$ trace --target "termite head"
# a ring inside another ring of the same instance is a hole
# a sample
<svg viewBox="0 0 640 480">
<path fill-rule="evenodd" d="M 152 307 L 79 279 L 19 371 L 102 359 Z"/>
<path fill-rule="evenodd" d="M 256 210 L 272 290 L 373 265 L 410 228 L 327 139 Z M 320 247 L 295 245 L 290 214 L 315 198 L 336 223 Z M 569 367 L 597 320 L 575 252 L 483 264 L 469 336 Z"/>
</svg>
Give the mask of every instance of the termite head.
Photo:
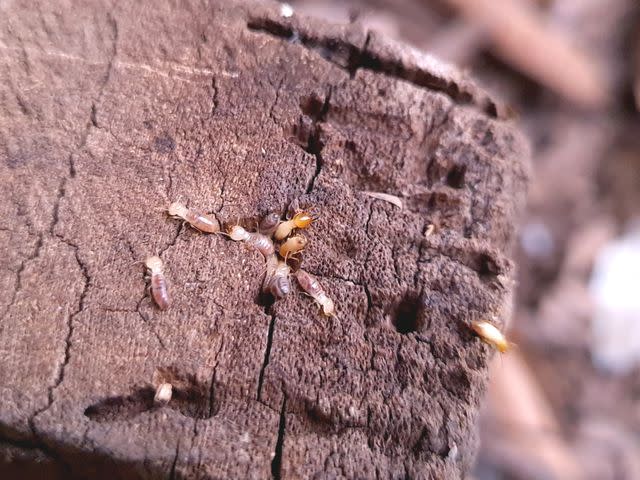
<svg viewBox="0 0 640 480">
<path fill-rule="evenodd" d="M 511 348 L 512 344 L 508 341 L 504 335 L 496 326 L 489 322 L 482 320 L 471 321 L 471 327 L 478 336 L 485 342 L 491 345 L 503 354 Z"/>
<path fill-rule="evenodd" d="M 175 202 L 171 203 L 168 209 L 168 214 L 171 216 L 179 217 L 183 217 L 187 210 L 186 206 L 181 203 L 182 202 Z"/>
<path fill-rule="evenodd" d="M 291 237 L 292 242 L 294 246 L 297 250 L 301 250 L 302 249 L 307 245 L 308 241 L 306 237 L 302 235 L 295 235 L 297 236 Z"/>
<path fill-rule="evenodd" d="M 313 219 L 312 215 L 307 211 L 300 211 L 294 215 L 292 220 L 296 227 L 302 229 L 308 228 L 311 223 L 312 223 Z"/>
<path fill-rule="evenodd" d="M 286 259 L 288 259 L 290 255 L 293 255 L 303 250 L 306 246 L 308 242 L 307 238 L 302 235 L 298 235 L 291 237 L 285 242 L 280 246 L 279 254 Z"/>
<path fill-rule="evenodd" d="M 248 234 L 248 233 L 245 228 L 239 225 L 234 225 L 228 229 L 228 234 L 231 239 L 235 241 L 242 241 L 246 239 Z"/>
<path fill-rule="evenodd" d="M 160 273 L 164 271 L 163 263 L 162 259 L 158 256 L 150 256 L 145 259 L 145 266 L 153 273 Z"/>
</svg>

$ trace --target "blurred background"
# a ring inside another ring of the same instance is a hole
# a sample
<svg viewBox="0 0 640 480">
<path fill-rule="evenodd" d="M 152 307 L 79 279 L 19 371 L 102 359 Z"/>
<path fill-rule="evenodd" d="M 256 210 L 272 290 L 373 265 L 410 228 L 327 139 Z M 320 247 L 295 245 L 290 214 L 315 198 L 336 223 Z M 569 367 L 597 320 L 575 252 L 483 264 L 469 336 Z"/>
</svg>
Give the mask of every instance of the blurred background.
<svg viewBox="0 0 640 480">
<path fill-rule="evenodd" d="M 631 0 L 301 0 L 288 2 L 296 13 L 320 17 L 339 23 L 356 22 L 414 46 L 461 67 L 510 107 L 515 121 L 531 140 L 533 172 L 527 211 L 521 222 L 516 255 L 518 263 L 517 296 L 509 331 L 518 348 L 508 355 L 496 356 L 481 422 L 481 448 L 471 480 L 531 479 L 640 479 L 640 228 L 640 1 Z"/>
</svg>

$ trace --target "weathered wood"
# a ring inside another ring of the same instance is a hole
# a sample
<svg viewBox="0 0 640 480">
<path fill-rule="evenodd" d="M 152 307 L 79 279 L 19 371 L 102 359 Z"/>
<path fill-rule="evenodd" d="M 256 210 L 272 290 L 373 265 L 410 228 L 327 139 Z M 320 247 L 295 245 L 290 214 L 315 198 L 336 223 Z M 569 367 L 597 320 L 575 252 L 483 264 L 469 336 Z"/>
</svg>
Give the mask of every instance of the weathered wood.
<svg viewBox="0 0 640 480">
<path fill-rule="evenodd" d="M 527 149 L 510 125 L 496 117 L 498 107 L 463 75 L 423 55 L 352 26 L 329 26 L 317 21 L 281 17 L 278 5 L 213 2 L 118 2 L 15 2 L 0 4 L 0 186 L 2 193 L 0 323 L 0 446 L 5 474 L 46 472 L 50 477 L 154 478 L 161 476 L 227 478 L 460 478 L 468 469 L 476 452 L 476 418 L 491 353 L 466 327 L 473 318 L 507 317 L 512 273 L 509 251 L 525 185 Z M 281 301 L 266 305 L 259 294 L 265 264 L 260 256 L 221 236 L 203 235 L 169 218 L 161 209 L 177 198 L 226 222 L 240 218 L 249 226 L 270 209 L 283 213 L 309 206 L 318 214 L 303 261 L 336 301 L 338 317 L 326 319 L 299 289 Z M 142 259 L 157 252 L 165 261 L 173 299 L 172 308 L 160 313 L 146 296 Z M 174 396 L 167 406 L 153 406 L 153 388 L 163 380 L 174 384 Z M 364 195 L 364 190 L 401 196 L 405 208 Z M 428 238 L 422 234 L 432 222 L 437 228 Z"/>
</svg>

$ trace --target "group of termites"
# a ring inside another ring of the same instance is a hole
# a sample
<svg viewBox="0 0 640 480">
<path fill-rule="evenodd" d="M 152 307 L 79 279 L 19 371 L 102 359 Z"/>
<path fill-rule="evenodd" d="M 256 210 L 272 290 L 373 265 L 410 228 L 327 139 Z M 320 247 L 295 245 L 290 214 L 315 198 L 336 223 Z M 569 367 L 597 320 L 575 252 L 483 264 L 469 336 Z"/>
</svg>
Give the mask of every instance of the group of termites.
<svg viewBox="0 0 640 480">
<path fill-rule="evenodd" d="M 335 316 L 334 303 L 314 276 L 299 268 L 293 274 L 288 262 L 290 258 L 295 258 L 307 245 L 308 239 L 301 233 L 292 234 L 296 231 L 307 229 L 313 221 L 312 215 L 306 211 L 299 211 L 290 219 L 282 220 L 277 213 L 270 213 L 261 219 L 255 232 L 249 231 L 239 224 L 231 225 L 222 233 L 218 220 L 210 215 L 195 212 L 179 202 L 173 202 L 168 209 L 168 213 L 171 217 L 179 219 L 201 232 L 212 234 L 222 234 L 237 242 L 243 242 L 247 248 L 260 252 L 264 257 L 266 264 L 266 271 L 262 287 L 263 292 L 272 295 L 276 300 L 281 299 L 291 292 L 290 276 L 294 276 L 303 291 L 315 300 L 325 315 Z M 146 258 L 145 264 L 150 274 L 150 291 L 155 302 L 162 311 L 169 307 L 170 303 L 163 262 L 157 255 Z M 483 320 L 474 320 L 468 326 L 484 341 L 502 353 L 506 352 L 512 345 L 494 323 Z M 430 228 L 429 235 L 434 231 Z"/>
<path fill-rule="evenodd" d="M 309 228 L 314 219 L 308 211 L 299 211 L 290 219 L 282 220 L 276 212 L 268 213 L 258 224 L 257 231 L 250 231 L 238 224 L 231 225 L 223 232 L 217 219 L 209 215 L 193 211 L 180 202 L 173 202 L 168 209 L 169 216 L 183 221 L 198 231 L 209 234 L 222 234 L 234 241 L 243 243 L 249 249 L 257 251 L 265 258 L 266 269 L 262 287 L 264 293 L 272 295 L 275 300 L 283 298 L 292 291 L 290 276 L 294 277 L 304 292 L 315 300 L 325 315 L 335 316 L 334 302 L 329 297 L 320 283 L 314 276 L 299 267 L 293 273 L 288 261 L 295 259 L 300 263 L 297 255 L 304 250 L 308 243 L 307 238 L 299 231 Z M 166 310 L 171 304 L 164 272 L 164 263 L 158 255 L 149 257 L 144 261 L 149 273 L 151 295 L 160 310 Z"/>
</svg>

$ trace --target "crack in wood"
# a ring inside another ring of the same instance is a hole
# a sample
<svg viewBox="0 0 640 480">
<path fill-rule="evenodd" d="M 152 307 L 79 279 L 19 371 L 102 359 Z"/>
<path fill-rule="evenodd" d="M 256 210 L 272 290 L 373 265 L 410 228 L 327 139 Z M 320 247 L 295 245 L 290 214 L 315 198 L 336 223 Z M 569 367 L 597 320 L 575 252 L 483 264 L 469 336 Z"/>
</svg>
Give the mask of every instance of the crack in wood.
<svg viewBox="0 0 640 480">
<path fill-rule="evenodd" d="M 280 480 L 282 473 L 282 458 L 284 449 L 284 445 L 286 426 L 286 409 L 287 397 L 285 393 L 281 408 L 278 428 L 278 432 L 273 458 L 271 464 L 271 472 L 273 480 Z"/>
<path fill-rule="evenodd" d="M 424 68 L 407 65 L 398 59 L 390 58 L 384 58 L 369 48 L 372 36 L 372 32 L 367 32 L 366 39 L 362 46 L 358 46 L 347 40 L 337 37 L 324 37 L 294 28 L 289 21 L 282 19 L 275 20 L 268 18 L 252 18 L 246 23 L 249 30 L 270 35 L 301 46 L 318 54 L 325 60 L 334 64 L 346 71 L 352 79 L 359 69 L 387 75 L 393 78 L 406 81 L 418 87 L 446 94 L 457 104 L 473 106 L 480 109 L 484 113 L 493 118 L 497 118 L 497 107 L 494 102 L 488 99 L 478 102 L 472 93 L 461 87 L 456 81 L 438 76 Z"/>
</svg>

